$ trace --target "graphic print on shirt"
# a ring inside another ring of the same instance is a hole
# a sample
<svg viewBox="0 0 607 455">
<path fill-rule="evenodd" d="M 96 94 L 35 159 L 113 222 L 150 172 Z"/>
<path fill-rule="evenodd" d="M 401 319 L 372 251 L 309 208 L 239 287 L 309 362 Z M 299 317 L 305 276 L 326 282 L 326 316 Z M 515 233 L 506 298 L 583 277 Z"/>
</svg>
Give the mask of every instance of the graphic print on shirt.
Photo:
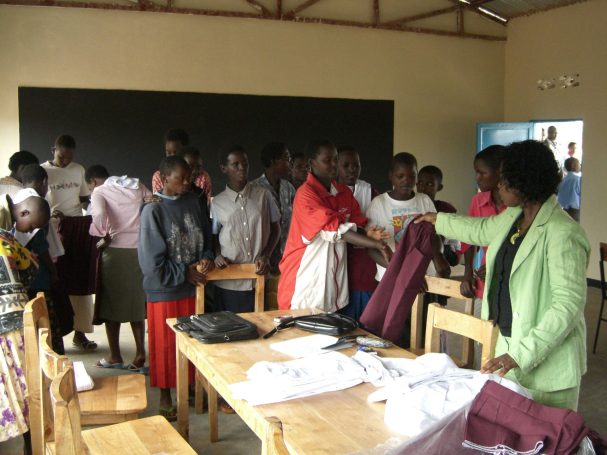
<svg viewBox="0 0 607 455">
<path fill-rule="evenodd" d="M 194 262 L 199 255 L 199 248 L 201 252 L 204 244 L 204 238 L 202 230 L 195 222 L 191 214 L 187 213 L 184 217 L 184 231 L 181 231 L 178 225 L 173 222 L 171 228 L 167 241 L 169 252 L 169 256 L 179 263 L 184 263 L 188 264 Z"/>
<path fill-rule="evenodd" d="M 406 230 L 408 226 L 420 212 L 417 208 L 393 208 L 392 211 L 392 224 L 394 235 L 395 244 L 398 245 Z"/>
</svg>

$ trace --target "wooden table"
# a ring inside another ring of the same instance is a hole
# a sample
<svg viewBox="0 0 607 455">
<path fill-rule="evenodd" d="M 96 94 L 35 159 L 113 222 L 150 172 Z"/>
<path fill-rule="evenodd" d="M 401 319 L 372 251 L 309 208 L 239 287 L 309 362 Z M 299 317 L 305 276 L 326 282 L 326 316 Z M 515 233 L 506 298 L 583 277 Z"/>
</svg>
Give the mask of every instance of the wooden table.
<svg viewBox="0 0 607 455">
<path fill-rule="evenodd" d="M 257 361 L 284 361 L 292 358 L 271 349 L 270 344 L 312 334 L 295 328 L 289 328 L 266 340 L 261 339 L 217 344 L 203 344 L 183 333 L 176 331 L 177 369 L 177 388 L 178 430 L 184 438 L 188 439 L 189 425 L 187 360 L 191 361 L 208 382 L 210 439 L 213 443 L 218 439 L 217 416 L 217 393 L 223 397 L 262 441 L 262 453 L 274 453 L 274 443 L 283 444 L 292 454 L 344 454 L 372 448 L 395 436 L 402 437 L 388 429 L 384 423 L 385 403 L 367 403 L 367 396 L 377 388 L 367 382 L 348 389 L 274 404 L 250 406 L 246 401 L 234 398 L 229 388 L 230 384 L 246 380 L 246 372 Z M 256 324 L 262 336 L 274 327 L 273 318 L 277 316 L 306 314 L 306 310 L 291 311 L 280 310 L 268 312 L 240 314 L 245 318 Z M 413 354 L 396 347 L 381 350 L 381 356 L 415 358 Z M 353 355 L 355 347 L 339 351 L 347 355 Z M 166 323 L 173 327 L 175 319 L 168 319 Z"/>
</svg>

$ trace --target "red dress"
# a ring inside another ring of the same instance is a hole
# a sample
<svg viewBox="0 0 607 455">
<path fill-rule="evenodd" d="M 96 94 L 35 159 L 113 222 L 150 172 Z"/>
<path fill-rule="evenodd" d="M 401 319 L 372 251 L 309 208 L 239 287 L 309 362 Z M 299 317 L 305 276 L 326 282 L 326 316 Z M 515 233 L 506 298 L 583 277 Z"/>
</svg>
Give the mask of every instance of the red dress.
<svg viewBox="0 0 607 455">
<path fill-rule="evenodd" d="M 175 334 L 166 322 L 166 319 L 195 314 L 195 297 L 194 296 L 171 301 L 147 302 L 149 361 L 150 381 L 152 387 L 167 388 L 176 388 L 176 341 Z M 189 384 L 194 383 L 194 367 L 189 363 Z"/>
</svg>

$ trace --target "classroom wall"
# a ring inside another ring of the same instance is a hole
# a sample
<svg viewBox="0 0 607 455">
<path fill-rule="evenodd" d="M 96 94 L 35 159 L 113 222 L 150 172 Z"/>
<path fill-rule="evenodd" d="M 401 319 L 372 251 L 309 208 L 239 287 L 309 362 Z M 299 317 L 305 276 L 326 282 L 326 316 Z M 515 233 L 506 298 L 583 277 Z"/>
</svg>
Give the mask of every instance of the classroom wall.
<svg viewBox="0 0 607 455">
<path fill-rule="evenodd" d="M 598 247 L 600 241 L 607 242 L 607 211 L 605 207 L 607 166 L 604 135 L 607 124 L 607 46 L 607 28 L 603 25 L 607 14 L 607 3 L 603 0 L 594 0 L 514 20 L 508 26 L 508 38 L 505 55 L 505 121 L 523 121 L 531 119 L 565 119 L 580 118 L 584 120 L 583 145 L 584 149 L 582 192 L 581 222 L 588 235 L 593 251 L 590 264 L 589 276 L 598 280 Z M 542 91 L 537 90 L 535 81 L 579 72 L 581 83 L 580 87 L 563 89 L 558 88 Z"/>
<path fill-rule="evenodd" d="M 480 121 L 502 121 L 503 112 L 504 43 L 365 29 L 244 19 L 217 18 L 185 15 L 1 5 L 0 13 L 0 158 L 3 162 L 19 148 L 17 87 L 24 86 L 126 89 L 350 98 L 355 99 L 391 99 L 395 101 L 394 152 L 409 151 L 417 155 L 421 165 L 432 163 L 442 167 L 446 176 L 444 197 L 463 210 L 474 191 L 471 162 L 475 149 L 475 124 Z M 160 141 L 157 149 L 154 161 L 162 156 L 163 150 Z"/>
</svg>

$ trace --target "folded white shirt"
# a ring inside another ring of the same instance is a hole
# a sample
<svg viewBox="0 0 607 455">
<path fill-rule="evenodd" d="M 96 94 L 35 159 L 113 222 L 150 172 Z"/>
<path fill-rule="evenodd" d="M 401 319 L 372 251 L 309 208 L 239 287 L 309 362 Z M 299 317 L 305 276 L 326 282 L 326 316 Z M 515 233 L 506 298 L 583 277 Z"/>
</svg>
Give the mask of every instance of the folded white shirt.
<svg viewBox="0 0 607 455">
<path fill-rule="evenodd" d="M 365 377 L 365 370 L 358 362 L 340 353 L 332 351 L 325 353 L 285 362 L 258 362 L 251 367 L 247 373 L 248 380 L 229 386 L 237 399 L 245 399 L 250 405 L 259 405 L 280 402 L 327 392 L 340 390 L 352 387 L 363 382 Z"/>
</svg>

